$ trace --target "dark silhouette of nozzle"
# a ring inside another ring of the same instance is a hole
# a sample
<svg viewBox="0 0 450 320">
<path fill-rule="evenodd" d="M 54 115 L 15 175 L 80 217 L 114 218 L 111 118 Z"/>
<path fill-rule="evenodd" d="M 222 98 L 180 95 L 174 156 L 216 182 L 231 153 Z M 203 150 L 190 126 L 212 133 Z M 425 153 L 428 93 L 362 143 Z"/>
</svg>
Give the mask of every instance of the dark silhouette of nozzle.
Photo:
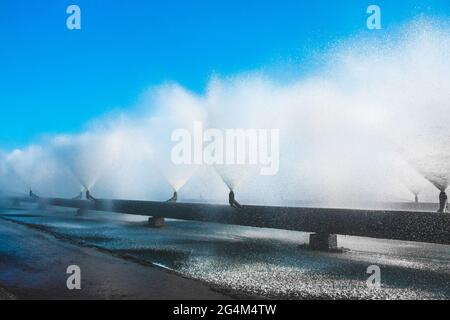
<svg viewBox="0 0 450 320">
<path fill-rule="evenodd" d="M 38 196 L 34 194 L 32 190 L 30 190 L 29 193 L 30 198 L 32 198 L 34 200 L 36 200 L 40 198 Z"/>
<path fill-rule="evenodd" d="M 229 203 L 231 207 L 239 209 L 242 207 L 235 199 L 235 195 L 232 189 L 229 194 Z"/>
<path fill-rule="evenodd" d="M 165 202 L 177 202 L 177 194 L 176 190 L 173 194 L 172 198 L 171 198 Z"/>
<path fill-rule="evenodd" d="M 448 199 L 447 194 L 446 196 L 445 190 L 441 190 L 440 194 L 439 195 L 439 200 L 440 206 L 438 212 L 439 213 L 445 213 L 447 211 Z"/>
<path fill-rule="evenodd" d="M 86 193 L 86 199 L 92 201 L 96 201 L 96 198 L 95 198 L 91 195 L 89 190 L 87 190 Z"/>
</svg>

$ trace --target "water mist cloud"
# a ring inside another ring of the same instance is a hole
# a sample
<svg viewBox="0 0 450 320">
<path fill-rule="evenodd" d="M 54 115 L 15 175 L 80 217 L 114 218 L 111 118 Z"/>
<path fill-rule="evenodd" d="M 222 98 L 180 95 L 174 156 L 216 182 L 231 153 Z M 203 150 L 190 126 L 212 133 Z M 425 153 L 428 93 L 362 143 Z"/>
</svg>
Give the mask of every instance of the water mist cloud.
<svg viewBox="0 0 450 320">
<path fill-rule="evenodd" d="M 384 39 L 367 39 L 361 36 L 344 42 L 326 54 L 327 60 L 316 73 L 285 82 L 273 78 L 268 74 L 253 73 L 226 78 L 213 77 L 203 95 L 195 94 L 176 84 L 169 84 L 149 90 L 134 109 L 119 116 L 100 121 L 86 132 L 73 136 L 61 135 L 35 146 L 0 155 L 2 190 L 33 188 L 38 192 L 64 195 L 73 194 L 84 188 L 93 189 L 99 196 L 161 200 L 170 196 L 173 190 L 180 191 L 180 198 L 226 201 L 227 186 L 237 190 L 241 202 L 271 204 L 294 200 L 310 201 L 324 205 L 347 205 L 360 206 L 369 201 L 411 200 L 419 192 L 423 199 L 436 201 L 436 188 L 445 189 L 450 181 L 450 150 L 448 126 L 450 122 L 450 35 L 448 23 L 422 20 L 406 26 Z M 195 121 L 200 121 L 207 127 L 222 130 L 237 128 L 246 129 L 280 129 L 280 170 L 276 176 L 260 176 L 257 169 L 241 166 L 208 167 L 195 165 L 175 166 L 169 157 L 172 149 L 171 133 L 180 127 L 191 131 Z"/>
</svg>

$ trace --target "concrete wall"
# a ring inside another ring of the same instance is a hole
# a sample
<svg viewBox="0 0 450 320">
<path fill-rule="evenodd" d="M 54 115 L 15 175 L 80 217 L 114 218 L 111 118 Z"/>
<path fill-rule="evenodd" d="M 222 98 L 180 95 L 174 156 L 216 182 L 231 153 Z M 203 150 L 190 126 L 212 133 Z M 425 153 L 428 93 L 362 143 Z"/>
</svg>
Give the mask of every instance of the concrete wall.
<svg viewBox="0 0 450 320">
<path fill-rule="evenodd" d="M 95 201 L 41 198 L 41 202 L 50 205 L 100 211 L 107 211 L 120 213 L 177 219 L 270 228 L 358 236 L 446 244 L 450 244 L 450 215 L 426 212 L 363 210 L 316 208 L 277 207 L 263 206 L 245 206 L 241 209 L 235 209 L 225 205 L 153 202 L 148 201 L 112 200 L 99 200 Z"/>
</svg>

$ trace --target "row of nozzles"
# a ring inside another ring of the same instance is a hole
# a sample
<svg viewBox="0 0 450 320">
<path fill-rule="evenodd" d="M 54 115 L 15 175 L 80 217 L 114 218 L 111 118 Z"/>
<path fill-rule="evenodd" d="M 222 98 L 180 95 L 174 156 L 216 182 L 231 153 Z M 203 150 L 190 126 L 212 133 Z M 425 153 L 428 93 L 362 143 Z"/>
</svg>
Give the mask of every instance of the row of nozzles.
<svg viewBox="0 0 450 320">
<path fill-rule="evenodd" d="M 95 201 L 96 199 L 91 195 L 89 190 L 86 190 L 85 194 L 86 198 L 86 200 Z M 81 191 L 79 195 L 73 198 L 73 200 L 82 200 L 83 198 L 83 192 Z"/>
<path fill-rule="evenodd" d="M 439 204 L 440 204 L 438 212 L 443 213 L 447 212 L 448 204 L 448 198 L 445 191 L 441 191 L 439 195 Z M 229 203 L 231 207 L 239 209 L 243 207 L 236 201 L 234 191 L 230 189 L 229 198 Z M 165 202 L 170 202 L 174 203 L 177 202 L 178 196 L 177 192 L 174 190 L 173 196 Z M 85 195 L 86 199 L 90 201 L 95 201 L 96 199 L 91 195 L 89 190 L 86 190 Z M 30 198 L 35 199 L 35 200 L 40 198 L 37 195 L 36 196 L 31 189 L 29 193 Z M 83 192 L 81 192 L 77 197 L 73 198 L 73 200 L 83 200 Z M 417 194 L 416 196 L 416 204 L 418 201 Z"/>
<path fill-rule="evenodd" d="M 229 203 L 231 207 L 236 208 L 238 209 L 242 207 L 235 199 L 235 195 L 233 191 L 231 190 L 229 194 Z M 89 190 L 86 190 L 85 195 L 86 200 L 95 201 L 96 201 L 96 197 L 95 199 L 91 194 Z M 178 196 L 177 192 L 175 191 L 170 199 L 165 202 L 170 202 L 174 203 L 177 202 Z M 29 194 L 30 198 L 31 198 L 35 200 L 40 198 L 38 196 L 34 194 L 32 190 L 30 190 Z M 79 195 L 71 199 L 76 200 L 82 200 L 83 198 L 83 192 L 81 191 Z"/>
<path fill-rule="evenodd" d="M 234 190 L 230 190 L 229 197 L 229 203 L 231 207 L 236 208 L 238 209 L 242 207 L 236 200 L 235 197 L 235 195 L 233 191 Z M 177 191 L 174 191 L 173 197 L 166 201 L 167 202 L 177 202 L 177 200 L 178 196 Z"/>
<path fill-rule="evenodd" d="M 91 195 L 89 190 L 86 190 L 85 195 L 87 200 L 93 201 L 97 200 Z M 35 200 L 39 199 L 39 196 L 35 195 L 31 189 L 29 192 L 30 199 L 31 198 Z M 76 200 L 82 200 L 83 198 L 83 192 L 81 191 L 79 195 L 71 199 Z"/>
</svg>

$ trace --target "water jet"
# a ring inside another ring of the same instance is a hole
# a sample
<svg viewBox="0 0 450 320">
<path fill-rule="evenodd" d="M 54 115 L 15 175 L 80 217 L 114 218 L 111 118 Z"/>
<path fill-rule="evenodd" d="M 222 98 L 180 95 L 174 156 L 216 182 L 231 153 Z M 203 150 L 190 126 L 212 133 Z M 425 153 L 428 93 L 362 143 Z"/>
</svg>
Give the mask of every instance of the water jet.
<svg viewBox="0 0 450 320">
<path fill-rule="evenodd" d="M 82 190 L 76 197 L 72 198 L 74 200 L 82 200 L 83 196 Z"/>
</svg>

